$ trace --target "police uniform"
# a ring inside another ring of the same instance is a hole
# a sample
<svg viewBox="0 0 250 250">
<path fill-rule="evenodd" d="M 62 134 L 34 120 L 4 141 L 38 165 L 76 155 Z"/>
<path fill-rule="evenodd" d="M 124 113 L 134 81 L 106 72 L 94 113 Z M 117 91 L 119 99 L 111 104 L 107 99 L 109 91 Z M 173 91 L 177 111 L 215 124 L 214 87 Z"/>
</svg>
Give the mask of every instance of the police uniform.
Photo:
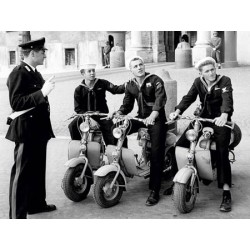
<svg viewBox="0 0 250 250">
<path fill-rule="evenodd" d="M 204 118 L 213 118 L 218 117 L 223 113 L 228 113 L 228 120 L 230 121 L 234 110 L 233 107 L 232 85 L 229 77 L 217 75 L 216 80 L 213 84 L 211 88 L 212 89 L 208 89 L 207 84 L 203 78 L 201 77 L 196 78 L 193 84 L 188 93 L 184 96 L 179 104 L 176 108 L 180 110 L 182 114 L 196 99 L 198 95 L 202 105 L 202 108 L 200 116 Z M 229 160 L 229 154 L 228 147 L 230 142 L 231 130 L 226 127 L 220 127 L 210 123 L 205 125 L 214 128 L 214 139 L 216 143 L 217 148 L 216 153 L 218 183 L 218 187 L 222 188 L 224 183 L 227 183 L 231 188 L 231 168 Z M 183 134 L 175 145 L 180 146 L 189 147 L 189 143 L 186 138 L 184 132 Z"/>
<path fill-rule="evenodd" d="M 161 78 L 156 75 L 148 73 L 145 73 L 145 78 L 140 88 L 135 78 L 129 80 L 126 84 L 125 96 L 123 102 L 123 104 L 118 111 L 125 115 L 131 112 L 134 106 L 135 99 L 138 104 L 138 117 L 143 119 L 148 117 L 152 111 L 158 111 L 159 115 L 156 119 L 154 125 L 148 125 L 151 143 L 151 160 L 150 158 L 151 165 L 150 174 L 149 189 L 159 193 L 161 185 L 162 170 L 164 162 L 164 157 L 166 133 L 166 129 L 165 122 L 166 122 L 165 109 L 164 109 L 167 99 L 164 87 L 164 83 Z M 131 120 L 132 124 L 131 131 L 130 129 L 129 134 L 137 132 L 139 128 L 146 127 L 144 123 L 135 120 Z"/>
<path fill-rule="evenodd" d="M 118 86 L 113 84 L 107 80 L 101 79 L 96 78 L 94 84 L 93 88 L 89 88 L 85 83 L 84 79 L 79 86 L 75 88 L 74 97 L 74 109 L 76 113 L 82 114 L 88 111 L 98 111 L 102 113 L 110 113 L 107 105 L 106 94 L 106 90 L 113 94 L 123 94 L 125 91 L 125 84 Z M 115 145 L 115 140 L 112 134 L 111 128 L 113 124 L 112 120 L 100 120 L 100 117 L 96 116 L 97 117 L 91 117 L 99 123 L 106 145 Z M 79 123 L 78 118 L 76 118 L 69 124 L 69 128 L 70 134 L 72 139 L 76 140 L 80 140 L 81 138 L 79 131 L 77 127 L 77 123 Z"/>
<path fill-rule="evenodd" d="M 7 80 L 7 84 L 9 91 L 9 101 L 13 112 L 24 111 L 28 111 L 12 120 L 7 131 L 6 138 L 15 142 L 14 157 L 14 164 L 11 171 L 9 195 L 10 209 L 9 218 L 27 218 L 27 212 L 33 213 L 47 206 L 45 199 L 46 198 L 45 181 L 46 155 L 46 148 L 48 140 L 54 136 L 51 125 L 50 118 L 50 110 L 48 98 L 43 96 L 41 89 L 45 81 L 39 72 L 35 71 L 25 62 L 21 62 L 19 66 L 16 66 L 10 74 Z M 44 49 L 45 38 L 18 45 L 23 49 Z"/>
</svg>

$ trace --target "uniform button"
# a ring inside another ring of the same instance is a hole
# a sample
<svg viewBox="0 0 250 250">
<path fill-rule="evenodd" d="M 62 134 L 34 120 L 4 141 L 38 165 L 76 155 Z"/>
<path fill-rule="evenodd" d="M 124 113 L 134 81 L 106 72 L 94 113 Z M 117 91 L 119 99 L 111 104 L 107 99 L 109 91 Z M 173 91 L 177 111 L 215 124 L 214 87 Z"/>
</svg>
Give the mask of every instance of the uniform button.
<svg viewBox="0 0 250 250">
<path fill-rule="evenodd" d="M 30 119 L 31 118 L 34 116 L 30 115 Z"/>
<path fill-rule="evenodd" d="M 33 86 L 36 87 L 36 85 Z"/>
</svg>

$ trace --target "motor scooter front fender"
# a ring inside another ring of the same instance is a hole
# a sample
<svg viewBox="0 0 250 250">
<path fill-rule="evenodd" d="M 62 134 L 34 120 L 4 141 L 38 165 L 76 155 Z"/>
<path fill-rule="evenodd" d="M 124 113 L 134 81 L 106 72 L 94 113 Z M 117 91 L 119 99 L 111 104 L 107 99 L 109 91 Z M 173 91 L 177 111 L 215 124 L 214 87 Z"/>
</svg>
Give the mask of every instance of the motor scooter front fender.
<svg viewBox="0 0 250 250">
<path fill-rule="evenodd" d="M 65 167 L 69 168 L 73 168 L 80 164 L 84 164 L 84 166 L 86 161 L 85 158 L 77 157 L 79 158 L 73 158 L 67 161 L 64 165 Z M 93 172 L 90 166 L 89 165 L 88 163 L 88 167 L 90 168 L 91 172 Z"/>
<path fill-rule="evenodd" d="M 116 166 L 112 164 L 108 165 L 105 165 L 99 168 L 94 174 L 96 176 L 103 177 L 109 173 L 112 172 L 117 172 L 117 170 L 118 170 Z M 127 182 L 126 177 L 123 172 L 124 171 L 120 171 L 120 173 L 124 180 L 125 186 L 125 190 L 127 190 Z"/>
<path fill-rule="evenodd" d="M 184 167 L 180 169 L 175 176 L 173 180 L 173 182 L 177 182 L 179 183 L 186 184 L 189 179 L 194 172 L 191 168 Z"/>
</svg>

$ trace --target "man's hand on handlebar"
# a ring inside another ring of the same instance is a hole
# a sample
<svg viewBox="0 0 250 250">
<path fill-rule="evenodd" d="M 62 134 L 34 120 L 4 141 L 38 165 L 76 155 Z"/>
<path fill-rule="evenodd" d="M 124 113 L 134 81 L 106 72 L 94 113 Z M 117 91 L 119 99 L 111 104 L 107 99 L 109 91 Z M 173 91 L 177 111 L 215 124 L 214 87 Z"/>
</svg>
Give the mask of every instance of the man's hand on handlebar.
<svg viewBox="0 0 250 250">
<path fill-rule="evenodd" d="M 115 118 L 117 116 L 121 115 L 123 114 L 119 111 L 115 111 L 113 112 L 108 114 L 107 119 L 110 119 L 108 120 Z"/>
<path fill-rule="evenodd" d="M 177 119 L 180 113 L 180 111 L 178 108 L 176 111 L 169 114 L 169 118 L 170 120 L 174 120 Z"/>
<path fill-rule="evenodd" d="M 225 126 L 227 121 L 228 115 L 227 113 L 222 113 L 220 117 L 218 117 L 214 118 L 214 121 L 215 125 L 219 126 L 220 127 L 221 127 Z"/>
<path fill-rule="evenodd" d="M 144 122 L 146 126 L 150 125 L 154 125 L 156 117 L 157 118 L 159 114 L 159 112 L 157 111 L 151 111 L 153 112 L 149 115 L 151 116 L 148 116 L 145 120 L 145 122 Z"/>
</svg>

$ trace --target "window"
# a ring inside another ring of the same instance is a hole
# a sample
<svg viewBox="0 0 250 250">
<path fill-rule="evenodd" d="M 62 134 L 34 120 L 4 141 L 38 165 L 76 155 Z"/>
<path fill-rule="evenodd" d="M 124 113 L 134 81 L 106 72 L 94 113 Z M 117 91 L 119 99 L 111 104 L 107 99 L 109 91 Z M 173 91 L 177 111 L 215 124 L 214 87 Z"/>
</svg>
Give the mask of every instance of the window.
<svg viewBox="0 0 250 250">
<path fill-rule="evenodd" d="M 16 51 L 9 51 L 9 64 L 11 65 L 15 65 L 16 63 Z"/>
<path fill-rule="evenodd" d="M 65 49 L 65 65 L 75 65 L 75 49 L 73 48 L 69 49 Z"/>
</svg>

